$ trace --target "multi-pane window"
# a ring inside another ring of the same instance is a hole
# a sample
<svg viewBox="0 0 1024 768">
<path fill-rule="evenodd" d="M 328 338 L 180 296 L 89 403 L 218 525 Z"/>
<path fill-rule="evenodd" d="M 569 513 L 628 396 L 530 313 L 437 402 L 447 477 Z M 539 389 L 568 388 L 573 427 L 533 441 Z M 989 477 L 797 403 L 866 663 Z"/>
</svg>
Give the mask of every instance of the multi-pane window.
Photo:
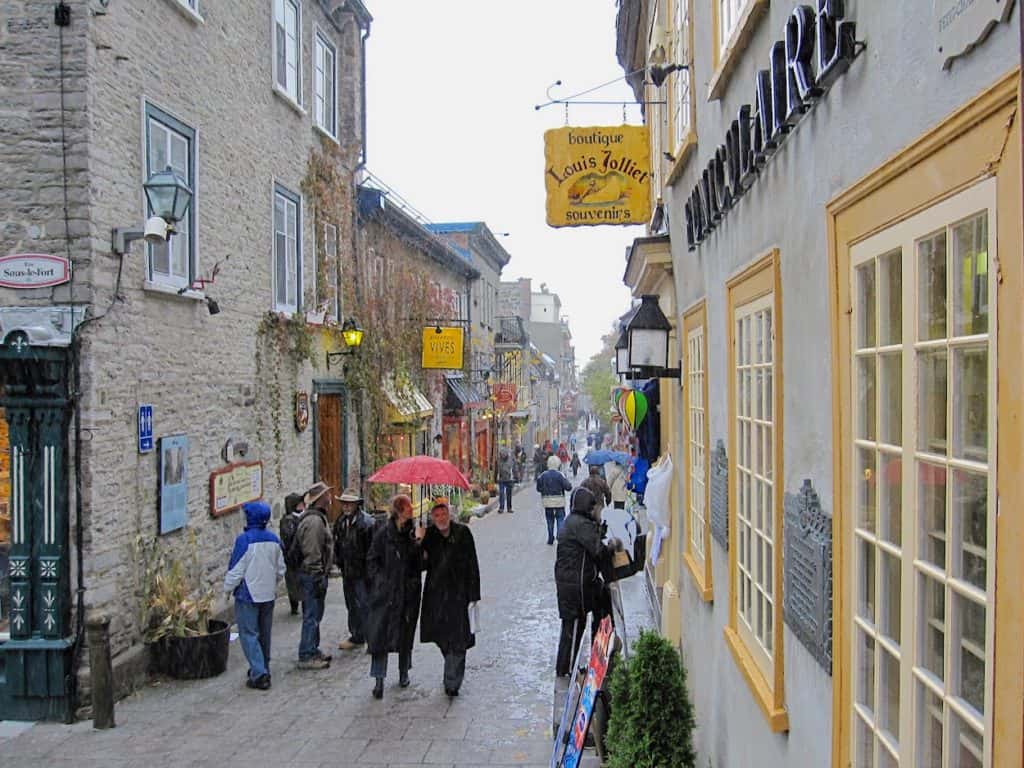
<svg viewBox="0 0 1024 768">
<path fill-rule="evenodd" d="M 338 259 L 338 239 L 336 226 L 329 223 L 324 223 L 321 228 L 320 233 L 321 240 L 317 255 L 316 300 L 317 312 L 324 312 L 324 321 L 339 321 L 341 315 L 340 310 L 339 277 L 340 265 Z"/>
<path fill-rule="evenodd" d="M 736 440 L 735 471 L 732 491 L 735 495 L 737 549 L 735 581 L 737 588 L 737 630 L 766 677 L 771 678 L 774 662 L 776 600 L 774 586 L 776 552 L 774 511 L 775 507 L 774 438 L 774 361 L 773 294 L 769 293 L 734 309 L 733 338 L 735 347 L 734 394 L 734 428 Z"/>
<path fill-rule="evenodd" d="M 672 126 L 673 150 L 677 149 L 682 143 L 690 129 L 691 112 L 690 69 L 683 69 L 675 72 L 672 76 L 671 86 L 672 92 Z M 690 31 L 689 6 L 690 0 L 674 0 L 671 40 L 672 46 L 673 64 L 689 65 L 687 47 Z"/>
<path fill-rule="evenodd" d="M 146 156 L 146 177 L 169 167 L 183 178 L 195 192 L 195 169 L 196 135 L 193 129 L 159 109 L 147 103 L 145 108 Z M 195 274 L 195 228 L 197 197 L 194 193 L 192 204 L 184 219 L 175 224 L 175 232 L 167 242 L 156 245 L 147 245 L 147 278 L 150 282 L 179 288 L 189 286 Z M 154 215 L 152 210 L 147 210 L 147 217 Z"/>
<path fill-rule="evenodd" d="M 851 252 L 853 391 L 853 611 L 851 643 L 854 687 L 850 708 L 855 766 L 990 766 L 990 722 L 994 528 L 994 336 L 990 332 L 992 279 L 988 260 L 993 244 L 987 197 L 993 185 L 989 181 L 858 244 Z"/>
<path fill-rule="evenodd" d="M 652 176 L 652 194 L 655 202 L 661 197 L 664 185 L 664 159 L 666 132 L 665 127 L 667 112 L 665 105 L 666 86 L 656 87 L 650 84 L 648 88 L 647 123 L 649 129 Z"/>
<path fill-rule="evenodd" d="M 277 87 L 297 104 L 300 103 L 301 50 L 300 45 L 300 9 L 299 0 L 274 0 L 274 76 Z"/>
<path fill-rule="evenodd" d="M 299 311 L 301 292 L 301 235 L 300 200 L 298 196 L 282 187 L 276 185 L 274 195 L 274 211 L 273 218 L 274 240 L 274 310 L 282 312 L 293 313 Z"/>
<path fill-rule="evenodd" d="M 331 136 L 336 137 L 337 120 L 336 113 L 336 52 L 334 47 L 326 37 L 318 30 L 315 35 L 314 65 L 314 116 L 315 124 Z"/>
<path fill-rule="evenodd" d="M 716 45 L 720 56 L 725 51 L 735 30 L 738 26 L 745 7 L 751 0 L 715 0 L 718 4 L 718 38 Z"/>
<path fill-rule="evenodd" d="M 698 568 L 702 570 L 702 581 L 706 580 L 705 562 L 706 558 L 707 494 L 707 463 L 705 437 L 706 428 L 705 393 L 705 345 L 704 326 L 700 325 L 686 333 L 686 381 L 688 472 L 689 552 Z"/>
</svg>

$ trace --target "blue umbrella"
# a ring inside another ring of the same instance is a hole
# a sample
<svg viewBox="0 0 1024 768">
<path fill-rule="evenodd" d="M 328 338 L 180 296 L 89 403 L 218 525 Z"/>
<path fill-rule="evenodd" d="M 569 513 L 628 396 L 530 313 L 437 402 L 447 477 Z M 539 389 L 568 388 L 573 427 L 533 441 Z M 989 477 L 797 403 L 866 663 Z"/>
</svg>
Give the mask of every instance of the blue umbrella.
<svg viewBox="0 0 1024 768">
<path fill-rule="evenodd" d="M 588 452 L 584 457 L 583 461 L 588 464 L 592 465 L 597 464 L 603 464 L 612 461 L 626 466 L 629 462 L 630 458 L 628 454 L 623 452 L 602 449 Z"/>
</svg>

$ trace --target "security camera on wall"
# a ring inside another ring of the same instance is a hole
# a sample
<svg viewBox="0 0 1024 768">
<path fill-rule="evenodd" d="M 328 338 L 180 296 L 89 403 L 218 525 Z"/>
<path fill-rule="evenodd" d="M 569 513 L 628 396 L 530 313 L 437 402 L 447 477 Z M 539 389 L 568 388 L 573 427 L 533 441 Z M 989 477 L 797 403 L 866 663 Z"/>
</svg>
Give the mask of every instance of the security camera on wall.
<svg viewBox="0 0 1024 768">
<path fill-rule="evenodd" d="M 152 216 L 145 222 L 144 233 L 145 240 L 151 244 L 156 245 L 162 244 L 167 241 L 169 228 L 165 219 L 160 216 Z"/>
</svg>

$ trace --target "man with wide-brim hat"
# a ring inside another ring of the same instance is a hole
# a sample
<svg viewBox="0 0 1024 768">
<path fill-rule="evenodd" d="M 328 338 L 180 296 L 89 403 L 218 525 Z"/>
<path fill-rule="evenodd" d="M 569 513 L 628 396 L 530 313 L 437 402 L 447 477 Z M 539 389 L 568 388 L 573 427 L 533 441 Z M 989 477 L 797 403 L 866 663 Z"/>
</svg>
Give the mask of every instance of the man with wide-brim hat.
<svg viewBox="0 0 1024 768">
<path fill-rule="evenodd" d="M 355 488 L 347 488 L 335 499 L 340 503 L 341 513 L 334 525 L 334 561 L 342 573 L 344 597 L 347 611 L 348 637 L 338 644 L 339 650 L 353 650 L 366 644 L 364 627 L 367 608 L 369 589 L 366 571 L 366 559 L 372 539 L 376 520 L 360 508 L 363 500 Z"/>
<path fill-rule="evenodd" d="M 298 668 L 303 669 L 323 669 L 329 666 L 331 658 L 320 650 L 320 623 L 323 617 L 329 572 L 333 558 L 333 539 L 326 511 L 330 503 L 330 487 L 322 482 L 317 482 L 307 490 L 303 499 L 306 509 L 295 535 L 302 554 L 302 560 L 298 573 L 302 598 L 302 626 L 300 638 Z"/>
</svg>

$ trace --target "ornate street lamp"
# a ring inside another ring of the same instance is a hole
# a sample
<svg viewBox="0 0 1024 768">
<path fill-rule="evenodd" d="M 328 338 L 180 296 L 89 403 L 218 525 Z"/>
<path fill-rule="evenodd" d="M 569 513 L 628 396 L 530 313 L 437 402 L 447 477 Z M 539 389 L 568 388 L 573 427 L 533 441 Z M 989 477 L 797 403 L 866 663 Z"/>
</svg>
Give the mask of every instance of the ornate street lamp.
<svg viewBox="0 0 1024 768">
<path fill-rule="evenodd" d="M 185 218 L 192 201 L 193 193 L 187 182 L 168 165 L 164 170 L 152 174 L 143 186 L 149 209 L 154 214 L 147 219 L 142 229 L 131 227 L 120 227 L 112 229 L 112 251 L 118 255 L 126 255 L 130 243 L 135 240 L 144 239 L 151 244 L 158 245 L 167 241 L 175 232 L 174 225 Z"/>
<path fill-rule="evenodd" d="M 642 295 L 641 304 L 627 324 L 625 330 L 628 337 L 628 363 L 630 371 L 637 369 L 643 378 L 680 378 L 680 368 L 669 369 L 667 365 L 668 359 L 668 339 L 672 326 L 660 309 L 656 295 Z"/>
<path fill-rule="evenodd" d="M 330 371 L 331 359 L 354 354 L 360 347 L 365 334 L 364 330 L 360 328 L 353 317 L 348 317 L 343 323 L 341 331 L 342 336 L 346 349 L 339 351 L 326 353 L 326 367 Z"/>
</svg>

